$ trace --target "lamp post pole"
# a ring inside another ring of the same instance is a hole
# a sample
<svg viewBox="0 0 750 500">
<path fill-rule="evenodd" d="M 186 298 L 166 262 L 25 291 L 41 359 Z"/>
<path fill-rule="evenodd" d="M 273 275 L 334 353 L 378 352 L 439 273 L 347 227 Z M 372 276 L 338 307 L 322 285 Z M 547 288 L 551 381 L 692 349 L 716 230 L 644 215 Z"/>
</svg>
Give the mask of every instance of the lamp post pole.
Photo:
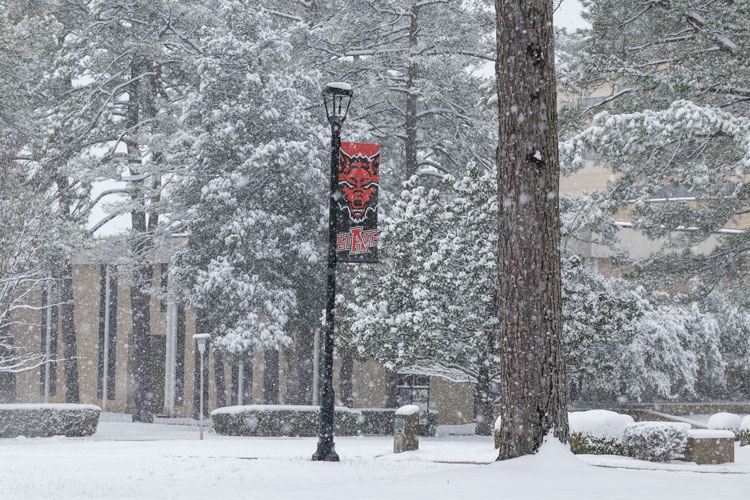
<svg viewBox="0 0 750 500">
<path fill-rule="evenodd" d="M 347 113 L 352 94 L 351 86 L 344 83 L 328 83 L 323 92 L 327 116 L 331 129 L 332 136 L 331 141 L 330 174 L 328 262 L 327 269 L 327 302 L 325 320 L 324 351 L 322 382 L 320 398 L 321 408 L 317 449 L 312 458 L 315 461 L 339 461 L 334 442 L 334 411 L 335 395 L 333 385 L 334 319 L 334 313 L 336 289 L 336 266 L 337 262 L 336 247 L 336 208 L 338 180 L 338 163 L 341 129 Z"/>
<path fill-rule="evenodd" d="M 193 337 L 197 344 L 200 355 L 200 374 L 199 411 L 200 440 L 203 440 L 203 429 L 204 387 L 204 353 L 206 349 L 206 345 L 210 337 L 209 334 L 204 333 L 194 335 Z"/>
</svg>

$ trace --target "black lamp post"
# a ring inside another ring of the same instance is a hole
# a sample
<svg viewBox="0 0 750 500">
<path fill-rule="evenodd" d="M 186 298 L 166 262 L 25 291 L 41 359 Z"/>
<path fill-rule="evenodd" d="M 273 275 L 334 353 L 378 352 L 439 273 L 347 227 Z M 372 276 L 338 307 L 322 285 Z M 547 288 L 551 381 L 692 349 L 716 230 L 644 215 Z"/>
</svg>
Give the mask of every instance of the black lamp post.
<svg viewBox="0 0 750 500">
<path fill-rule="evenodd" d="M 327 298 L 322 383 L 320 399 L 321 403 L 319 431 L 319 438 L 316 451 L 311 460 L 316 461 L 339 461 L 333 438 L 334 424 L 334 406 L 335 398 L 333 384 L 334 318 L 335 296 L 335 280 L 337 259 L 336 252 L 336 218 L 337 214 L 336 203 L 338 194 L 338 161 L 340 145 L 340 132 L 348 111 L 353 92 L 349 83 L 334 82 L 326 85 L 323 91 L 323 95 L 327 118 L 331 126 L 332 135 L 331 144 L 329 214 L 329 230 L 327 288 Z"/>
</svg>

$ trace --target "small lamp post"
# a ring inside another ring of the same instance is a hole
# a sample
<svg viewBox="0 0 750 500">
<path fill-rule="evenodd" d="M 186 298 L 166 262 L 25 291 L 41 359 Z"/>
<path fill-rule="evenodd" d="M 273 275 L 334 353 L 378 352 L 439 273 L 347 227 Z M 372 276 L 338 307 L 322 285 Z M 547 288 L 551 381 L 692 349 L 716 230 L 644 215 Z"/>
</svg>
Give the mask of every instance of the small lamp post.
<svg viewBox="0 0 750 500">
<path fill-rule="evenodd" d="M 336 253 L 336 204 L 338 180 L 338 161 L 341 129 L 347 115 L 353 93 L 351 85 L 341 82 L 333 82 L 327 84 L 323 91 L 323 96 L 327 119 L 330 123 L 332 136 L 331 143 L 329 217 L 328 267 L 327 276 L 327 296 L 322 383 L 320 398 L 321 408 L 320 412 L 319 439 L 316 452 L 311 459 L 315 461 L 339 461 L 339 457 L 336 453 L 333 437 L 334 423 L 333 356 L 335 289 L 335 279 L 337 258 Z"/>
<path fill-rule="evenodd" d="M 206 349 L 206 346 L 210 338 L 210 334 L 205 333 L 201 334 L 197 334 L 193 335 L 193 339 L 196 341 L 200 356 L 200 393 L 199 399 L 200 403 L 199 416 L 200 440 L 203 440 L 203 409 L 204 405 L 203 401 L 204 387 L 204 358 L 203 356 Z"/>
</svg>

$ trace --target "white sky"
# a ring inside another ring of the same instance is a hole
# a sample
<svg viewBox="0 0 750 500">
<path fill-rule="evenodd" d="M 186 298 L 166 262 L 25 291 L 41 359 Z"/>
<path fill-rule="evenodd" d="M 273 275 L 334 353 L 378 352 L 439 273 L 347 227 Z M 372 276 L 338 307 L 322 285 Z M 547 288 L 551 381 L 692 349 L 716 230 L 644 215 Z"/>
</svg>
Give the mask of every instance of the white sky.
<svg viewBox="0 0 750 500">
<path fill-rule="evenodd" d="M 555 13 L 554 18 L 555 26 L 564 27 L 570 32 L 588 27 L 588 23 L 584 21 L 581 17 L 582 6 L 578 0 L 563 0 L 563 1 L 559 8 Z"/>
</svg>

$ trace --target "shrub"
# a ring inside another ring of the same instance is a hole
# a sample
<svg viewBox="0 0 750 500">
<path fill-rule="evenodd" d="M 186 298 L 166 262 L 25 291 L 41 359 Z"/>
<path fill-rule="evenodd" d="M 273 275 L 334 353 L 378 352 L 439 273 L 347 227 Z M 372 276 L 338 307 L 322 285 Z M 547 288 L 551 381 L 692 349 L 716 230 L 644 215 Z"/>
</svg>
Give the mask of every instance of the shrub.
<svg viewBox="0 0 750 500">
<path fill-rule="evenodd" d="M 750 415 L 746 415 L 742 420 L 738 434 L 739 441 L 741 446 L 746 446 L 750 445 Z"/>
<path fill-rule="evenodd" d="M 435 410 L 429 410 L 428 415 L 426 420 L 422 419 L 420 420 L 419 429 L 419 435 L 426 437 L 434 437 L 437 433 L 437 429 L 439 417 L 439 412 Z"/>
<path fill-rule="evenodd" d="M 574 412 L 569 414 L 571 451 L 576 454 L 602 454 L 625 455 L 625 449 L 623 443 L 623 435 L 626 427 L 634 422 L 631 416 L 605 410 L 593 410 L 581 412 Z"/>
<path fill-rule="evenodd" d="M 361 408 L 357 410 L 362 414 L 358 421 L 359 425 L 360 433 L 364 435 L 392 435 L 393 431 L 395 408 Z"/>
<path fill-rule="evenodd" d="M 237 436 L 317 436 L 319 428 L 319 418 L 320 406 L 264 405 L 248 405 L 225 407 L 214 410 L 211 414 L 214 430 L 219 434 Z M 357 435 L 359 431 L 358 421 L 363 415 L 358 411 L 343 407 L 336 407 L 334 413 L 334 434 L 341 436 Z"/>
<path fill-rule="evenodd" d="M 638 459 L 656 462 L 667 462 L 674 459 L 683 457 L 687 443 L 687 433 L 690 428 L 690 424 L 660 422 L 639 422 L 626 427 L 623 438 L 623 443 L 628 455 Z"/>
<path fill-rule="evenodd" d="M 80 404 L 1 404 L 0 409 L 0 438 L 11 438 L 19 436 L 34 437 L 66 436 L 71 437 L 89 436 L 96 432 L 101 409 L 97 406 Z"/>
<path fill-rule="evenodd" d="M 725 412 L 719 412 L 711 416 L 708 421 L 707 428 L 714 430 L 725 430 L 732 431 L 737 439 L 742 421 L 742 419 L 739 415 Z"/>
</svg>

